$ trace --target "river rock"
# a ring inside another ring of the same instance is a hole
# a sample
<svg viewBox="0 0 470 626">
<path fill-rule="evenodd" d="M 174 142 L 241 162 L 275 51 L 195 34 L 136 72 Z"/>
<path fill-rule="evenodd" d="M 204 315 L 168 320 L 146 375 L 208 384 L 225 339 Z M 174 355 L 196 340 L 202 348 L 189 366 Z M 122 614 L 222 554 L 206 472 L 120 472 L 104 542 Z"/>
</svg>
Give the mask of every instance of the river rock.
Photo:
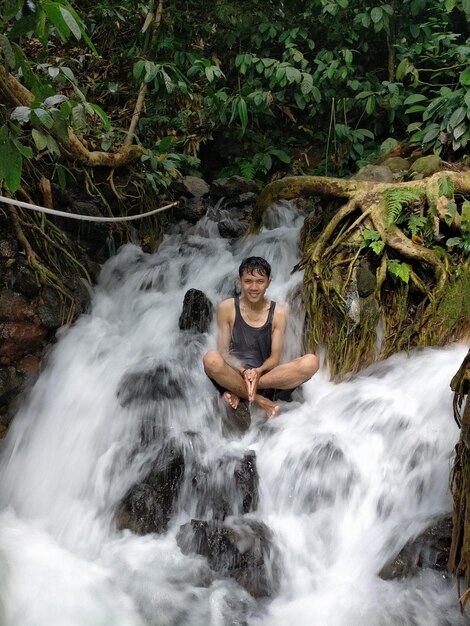
<svg viewBox="0 0 470 626">
<path fill-rule="evenodd" d="M 247 222 L 233 219 L 230 217 L 226 217 L 221 219 L 218 223 L 218 227 L 219 233 L 222 238 L 229 239 L 241 238 L 247 230 L 248 226 Z"/>
<path fill-rule="evenodd" d="M 17 255 L 18 247 L 16 240 L 12 239 L 2 239 L 0 242 L 0 258 L 13 258 Z"/>
<path fill-rule="evenodd" d="M 241 458 L 237 456 L 217 458 L 209 467 L 199 464 L 195 464 L 192 470 L 191 489 L 192 493 L 196 494 L 198 502 L 196 509 L 196 516 L 203 518 L 210 518 L 223 521 L 227 517 L 233 515 L 237 516 L 253 512 L 257 508 L 259 499 L 258 482 L 258 477 L 256 465 L 256 456 L 254 451 L 248 450 Z"/>
<path fill-rule="evenodd" d="M 123 407 L 133 404 L 145 404 L 149 402 L 157 402 L 163 400 L 172 400 L 183 395 L 184 386 L 182 378 L 175 375 L 170 367 L 164 364 L 159 364 L 150 370 L 126 374 L 120 381 L 117 394 L 118 399 Z"/>
<path fill-rule="evenodd" d="M 411 171 L 422 176 L 423 177 L 427 177 L 441 170 L 442 164 L 442 159 L 437 155 L 430 155 L 421 157 L 414 161 L 411 166 Z"/>
<path fill-rule="evenodd" d="M 195 224 L 205 215 L 207 208 L 205 201 L 200 195 L 196 197 L 183 197 L 181 201 L 173 208 L 167 212 L 167 217 L 171 223 L 179 223 L 184 220 L 190 224 Z"/>
<path fill-rule="evenodd" d="M 356 174 L 352 176 L 352 179 L 363 181 L 367 181 L 379 183 L 389 183 L 393 181 L 393 173 L 390 168 L 384 165 L 366 165 L 359 170 Z"/>
<path fill-rule="evenodd" d="M 10 366 L 11 367 L 0 367 L 0 406 L 5 403 L 18 391 L 21 386 L 23 381 L 21 376 L 19 376 L 15 368 Z"/>
<path fill-rule="evenodd" d="M 235 580 L 255 598 L 271 596 L 277 592 L 279 581 L 275 558 L 271 576 L 267 567 L 268 562 L 273 562 L 273 550 L 271 532 L 265 524 L 256 520 L 243 518 L 223 523 L 216 521 L 210 521 L 193 519 L 188 523 L 180 527 L 176 539 L 181 551 L 185 554 L 195 553 L 207 558 L 210 568 L 224 576 L 229 576 Z"/>
<path fill-rule="evenodd" d="M 257 193 L 257 187 L 255 182 L 237 175 L 226 178 L 222 178 L 214 180 L 210 188 L 210 195 L 217 198 L 224 197 L 229 197 L 238 196 L 245 193 Z"/>
<path fill-rule="evenodd" d="M 33 352 L 41 346 L 43 340 L 46 335 L 46 330 L 38 325 L 31 322 L 8 322 L 4 323 L 0 323 L 0 356 L 10 360 L 14 360 L 20 358 L 29 353 Z"/>
<path fill-rule="evenodd" d="M 46 328 L 55 330 L 61 326 L 63 321 L 62 306 L 62 302 L 60 294 L 56 290 L 51 287 L 44 287 L 41 292 L 40 299 L 40 303 L 38 307 L 38 312 L 42 325 Z"/>
<path fill-rule="evenodd" d="M 376 288 L 377 282 L 375 274 L 370 270 L 370 268 L 362 264 L 357 270 L 356 275 L 357 290 L 360 297 L 365 298 L 374 293 Z"/>
<path fill-rule="evenodd" d="M 150 533 L 162 533 L 167 529 L 169 521 L 174 511 L 174 505 L 179 493 L 185 470 L 185 463 L 183 449 L 174 440 L 170 440 L 161 450 L 150 471 L 142 482 L 132 487 L 124 498 L 119 508 L 117 516 L 117 526 L 121 529 L 126 528 L 137 534 L 142 535 Z"/>
<path fill-rule="evenodd" d="M 10 286 L 16 291 L 18 291 L 29 298 L 34 298 L 39 294 L 40 290 L 40 286 L 39 286 L 34 272 L 25 260 L 21 257 L 17 257 L 15 264 L 8 270 L 7 281 Z"/>
<path fill-rule="evenodd" d="M 207 195 L 209 192 L 209 185 L 201 178 L 193 176 L 185 176 L 181 178 L 176 180 L 172 183 L 172 187 L 177 191 L 181 193 L 186 196 L 195 197 L 199 197 Z"/>
<path fill-rule="evenodd" d="M 394 560 L 385 565 L 382 569 L 379 575 L 383 580 L 399 579 L 417 574 L 420 569 L 428 568 L 440 571 L 447 571 L 447 565 L 451 543 L 452 529 L 452 519 L 448 517 L 439 521 L 430 527 L 414 540 L 407 543 Z"/>
<path fill-rule="evenodd" d="M 22 321 L 34 318 L 34 310 L 24 297 L 7 289 L 0 289 L 0 321 Z"/>
<path fill-rule="evenodd" d="M 209 330 L 213 315 L 213 306 L 211 302 L 202 291 L 195 289 L 189 289 L 186 293 L 184 297 L 182 312 L 179 319 L 179 328 L 182 330 L 188 330 L 200 333 L 205 333 Z"/>
</svg>

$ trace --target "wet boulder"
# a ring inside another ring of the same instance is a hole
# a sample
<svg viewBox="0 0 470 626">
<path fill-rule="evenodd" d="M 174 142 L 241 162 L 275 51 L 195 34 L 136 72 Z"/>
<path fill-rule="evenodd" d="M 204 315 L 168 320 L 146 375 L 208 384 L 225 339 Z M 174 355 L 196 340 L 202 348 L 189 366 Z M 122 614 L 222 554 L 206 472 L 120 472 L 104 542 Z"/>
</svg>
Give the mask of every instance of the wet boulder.
<svg viewBox="0 0 470 626">
<path fill-rule="evenodd" d="M 252 512 L 257 509 L 259 498 L 259 482 L 256 464 L 256 455 L 254 451 L 249 450 L 241 457 L 221 457 L 212 462 L 210 467 L 196 464 L 192 469 L 191 480 L 191 494 L 197 498 L 196 516 L 201 517 L 208 517 L 218 520 L 223 520 L 227 517 L 233 515 L 238 516 Z"/>
<path fill-rule="evenodd" d="M 431 526 L 415 539 L 407 543 L 397 556 L 383 567 L 378 576 L 385 580 L 399 579 L 415 575 L 422 569 L 429 568 L 434 570 L 446 572 L 451 542 L 452 530 L 452 519 L 448 517 L 437 522 Z"/>
<path fill-rule="evenodd" d="M 0 321 L 23 321 L 27 319 L 32 319 L 34 316 L 34 312 L 33 308 L 24 297 L 7 289 L 0 289 Z"/>
<path fill-rule="evenodd" d="M 50 287 L 46 287 L 41 290 L 40 302 L 38 308 L 39 317 L 43 326 L 48 329 L 57 329 L 62 325 L 63 321 L 62 301 L 58 292 L 54 289 Z"/>
<path fill-rule="evenodd" d="M 237 175 L 226 178 L 222 178 L 214 180 L 210 188 L 210 192 L 211 196 L 219 198 L 222 197 L 232 197 L 247 193 L 257 193 L 257 187 L 255 182 Z"/>
<path fill-rule="evenodd" d="M 19 256 L 13 266 L 8 269 L 7 276 L 7 281 L 11 288 L 19 292 L 29 298 L 34 298 L 39 294 L 40 288 L 36 279 L 35 274 L 25 259 Z"/>
<path fill-rule="evenodd" d="M 124 376 L 121 380 L 118 387 L 117 396 L 122 406 L 126 407 L 132 404 L 146 404 L 150 402 L 157 402 L 163 400 L 173 400 L 182 396 L 184 391 L 184 386 L 182 377 L 178 376 L 174 369 L 166 364 L 159 364 L 151 369 L 140 372 L 132 372 Z"/>
<path fill-rule="evenodd" d="M 179 494 L 185 471 L 185 462 L 183 448 L 171 438 L 162 448 L 149 472 L 141 482 L 131 488 L 122 501 L 117 514 L 117 526 L 121 529 L 126 528 L 137 534 L 160 533 L 165 531 L 174 512 L 175 503 Z"/>
<path fill-rule="evenodd" d="M 6 322 L 0 324 L 0 357 L 5 360 L 13 360 L 18 359 L 42 347 L 42 343 L 46 335 L 46 330 L 33 322 Z"/>
<path fill-rule="evenodd" d="M 254 597 L 259 598 L 273 595 L 277 592 L 279 583 L 278 570 L 270 529 L 263 523 L 252 519 L 234 519 L 229 523 L 193 519 L 188 523 L 181 526 L 176 538 L 178 545 L 184 554 L 196 553 L 207 558 L 210 568 L 223 576 L 227 576 L 234 579 Z"/>
<path fill-rule="evenodd" d="M 7 367 L 0 367 L 0 406 L 7 402 L 20 388 L 22 385 L 23 380 L 14 367 L 11 366 Z"/>
<path fill-rule="evenodd" d="M 208 332 L 213 316 L 213 306 L 211 302 L 202 291 L 195 289 L 189 289 L 184 296 L 183 307 L 179 320 L 179 328 L 182 330 L 189 330 L 200 333 L 204 333 Z"/>
</svg>

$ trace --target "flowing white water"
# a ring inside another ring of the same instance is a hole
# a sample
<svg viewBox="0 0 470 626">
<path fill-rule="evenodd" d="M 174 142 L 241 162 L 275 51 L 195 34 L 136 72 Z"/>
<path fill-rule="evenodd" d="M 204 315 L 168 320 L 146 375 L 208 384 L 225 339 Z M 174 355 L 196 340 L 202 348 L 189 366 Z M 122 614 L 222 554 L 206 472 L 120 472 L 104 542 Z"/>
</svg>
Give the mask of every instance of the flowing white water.
<svg viewBox="0 0 470 626">
<path fill-rule="evenodd" d="M 459 435 L 451 414 L 450 380 L 467 352 L 464 346 L 397 356 L 344 384 L 332 385 L 323 371 L 304 386 L 305 402 L 288 405 L 280 417 L 265 424 L 258 414 L 242 440 L 226 440 L 222 435 L 219 404 L 200 364 L 203 352 L 214 345 L 214 333 L 200 337 L 177 329 L 184 293 L 189 288 L 203 289 L 214 303 L 231 294 L 239 261 L 250 253 L 266 257 L 273 265 L 274 278 L 268 296 L 282 302 L 295 293 L 302 276 L 289 274 L 297 259 L 300 218 L 292 208 L 281 206 L 271 211 L 269 225 L 261 234 L 234 245 L 218 237 L 216 224 L 205 218 L 189 234 L 168 236 L 154 257 L 128 245 L 103 268 L 91 311 L 61 336 L 44 370 L 13 423 L 3 447 L 1 460 L 0 567 L 0 626 L 280 626 L 290 622 L 300 626 L 456 626 L 461 623 L 452 582 L 430 569 L 404 581 L 382 581 L 376 574 L 411 539 L 452 508 L 447 485 L 452 449 Z M 260 507 L 248 517 L 264 521 L 272 529 L 280 574 L 280 591 L 270 601 L 256 602 L 232 580 L 213 577 L 204 558 L 184 556 L 176 544 L 176 532 L 201 506 L 187 484 L 177 515 L 166 534 L 141 536 L 115 529 L 115 511 L 122 497 L 145 473 L 165 437 L 186 438 L 188 431 L 198 434 L 199 455 L 208 464 L 242 455 L 248 449 L 256 451 L 260 484 Z M 164 364 L 181 393 L 174 399 L 148 395 L 123 403 L 123 381 Z M 301 317 L 297 311 L 288 332 L 288 358 L 296 355 L 300 342 Z"/>
</svg>

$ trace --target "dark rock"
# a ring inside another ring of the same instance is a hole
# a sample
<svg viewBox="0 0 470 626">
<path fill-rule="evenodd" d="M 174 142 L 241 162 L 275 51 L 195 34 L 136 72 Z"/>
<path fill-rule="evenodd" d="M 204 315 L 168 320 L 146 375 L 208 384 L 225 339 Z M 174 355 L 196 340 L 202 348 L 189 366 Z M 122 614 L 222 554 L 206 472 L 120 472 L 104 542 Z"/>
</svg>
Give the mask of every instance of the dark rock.
<svg viewBox="0 0 470 626">
<path fill-rule="evenodd" d="M 356 274 L 357 290 L 360 297 L 365 298 L 374 293 L 377 285 L 376 275 L 366 266 L 360 266 L 358 269 Z"/>
<path fill-rule="evenodd" d="M 218 223 L 218 227 L 220 236 L 227 239 L 238 238 L 242 237 L 248 228 L 248 224 L 245 222 L 228 218 L 222 218 Z"/>
<path fill-rule="evenodd" d="M 37 282 L 35 274 L 26 261 L 22 258 L 18 257 L 14 266 L 9 270 L 8 283 L 12 288 L 30 298 L 34 298 L 39 294 L 40 288 Z"/>
<path fill-rule="evenodd" d="M 119 509 L 117 517 L 117 525 L 119 529 L 128 529 L 137 534 L 142 535 L 155 532 L 159 533 L 164 531 L 168 521 L 154 491 L 149 485 L 143 483 L 135 486 L 129 491 Z"/>
<path fill-rule="evenodd" d="M 257 201 L 258 194 L 252 191 L 242 193 L 238 196 L 229 199 L 226 205 L 228 207 L 237 206 L 254 205 Z"/>
<path fill-rule="evenodd" d="M 179 320 L 179 328 L 182 330 L 190 330 L 201 333 L 208 332 L 213 316 L 213 306 L 211 302 L 202 291 L 195 289 L 189 289 L 184 296 L 183 307 Z"/>
<path fill-rule="evenodd" d="M 25 322 L 13 322 L 0 324 L 0 356 L 13 360 L 21 357 L 34 351 L 40 347 L 46 334 L 46 330 L 33 323 Z"/>
<path fill-rule="evenodd" d="M 190 224 L 195 224 L 205 215 L 207 208 L 204 200 L 200 196 L 198 197 L 183 198 L 176 207 L 175 207 L 166 213 L 171 223 L 183 221 L 186 221 Z"/>
<path fill-rule="evenodd" d="M 92 287 L 85 279 L 77 278 L 67 278 L 64 282 L 74 296 L 76 304 L 76 312 L 79 314 L 86 312 L 90 304 L 92 296 Z"/>
<path fill-rule="evenodd" d="M 175 376 L 167 365 L 163 364 L 155 367 L 152 370 L 127 374 L 122 378 L 118 388 L 117 396 L 122 406 L 125 407 L 133 403 L 145 404 L 149 402 L 161 401 L 165 399 L 172 400 L 183 395 L 184 387 L 182 379 Z"/>
<path fill-rule="evenodd" d="M 2 239 L 0 242 L 0 258 L 13 258 L 17 255 L 18 247 L 16 240 L 12 239 Z"/>
<path fill-rule="evenodd" d="M 363 181 L 368 181 L 380 183 L 389 183 L 393 181 L 393 173 L 388 166 L 381 165 L 366 165 L 359 170 L 356 174 L 352 176 L 352 179 Z"/>
<path fill-rule="evenodd" d="M 279 582 L 277 568 L 274 561 L 274 575 L 269 572 L 266 563 L 273 560 L 272 555 L 273 550 L 271 534 L 268 528 L 264 523 L 244 518 L 230 523 L 223 523 L 215 521 L 193 520 L 185 525 L 181 526 L 176 538 L 178 545 L 184 554 L 196 553 L 207 558 L 210 567 L 224 576 L 228 576 L 234 579 L 250 593 L 255 598 L 271 596 L 277 592 Z"/>
<path fill-rule="evenodd" d="M 62 325 L 63 319 L 61 298 L 58 292 L 54 289 L 50 287 L 44 287 L 41 292 L 40 301 L 38 308 L 39 317 L 43 326 L 49 329 L 57 329 Z"/>
<path fill-rule="evenodd" d="M 160 533 L 166 530 L 174 510 L 174 505 L 179 493 L 185 470 L 184 452 L 181 446 L 173 440 L 169 440 L 162 448 L 150 471 L 142 482 L 132 487 L 120 505 L 117 518 L 117 524 L 120 529 L 127 528 L 136 533 L 141 535 L 155 532 Z"/>
<path fill-rule="evenodd" d="M 0 367 L 0 405 L 6 403 L 21 387 L 23 380 L 14 367 Z"/>
<path fill-rule="evenodd" d="M 452 519 L 449 517 L 439 521 L 425 531 L 414 540 L 409 542 L 400 552 L 395 559 L 384 566 L 379 574 L 380 577 L 385 580 L 398 579 L 417 574 L 420 569 L 428 568 L 440 571 L 447 571 L 447 566 L 451 542 L 452 530 Z"/>
<path fill-rule="evenodd" d="M 231 197 L 251 192 L 256 194 L 257 190 L 256 182 L 236 175 L 226 178 L 217 179 L 213 182 L 210 188 L 210 194 L 215 197 Z"/>
<path fill-rule="evenodd" d="M 199 197 L 207 195 L 209 192 L 209 185 L 201 178 L 193 176 L 186 176 L 176 180 L 172 183 L 172 187 L 177 191 L 181 193 L 186 196 L 195 197 Z"/>
<path fill-rule="evenodd" d="M 87 221 L 58 217 L 54 217 L 53 219 L 59 226 L 64 231 L 74 236 L 80 243 L 84 245 L 92 251 L 96 251 L 100 248 L 106 247 L 108 238 L 110 231 L 108 225 L 104 223 Z M 72 200 L 72 204 L 67 206 L 60 206 L 61 210 L 72 213 L 97 217 L 102 217 L 104 216 L 98 204 L 93 201 Z"/>
<path fill-rule="evenodd" d="M 220 412 L 222 419 L 222 428 L 223 436 L 228 438 L 233 437 L 238 437 L 244 434 L 249 428 L 251 424 L 251 416 L 247 402 L 243 400 L 241 400 L 236 410 L 234 410 L 225 402 Z"/>
<path fill-rule="evenodd" d="M 220 458 L 213 462 L 210 467 L 195 466 L 192 471 L 191 487 L 192 493 L 196 495 L 198 501 L 196 512 L 197 517 L 210 517 L 221 521 L 232 514 L 237 516 L 252 512 L 256 509 L 259 501 L 258 478 L 255 453 L 249 450 L 241 458 L 237 456 Z"/>
<path fill-rule="evenodd" d="M 34 311 L 27 301 L 24 297 L 7 289 L 0 289 L 0 321 L 22 321 L 34 318 Z"/>
</svg>

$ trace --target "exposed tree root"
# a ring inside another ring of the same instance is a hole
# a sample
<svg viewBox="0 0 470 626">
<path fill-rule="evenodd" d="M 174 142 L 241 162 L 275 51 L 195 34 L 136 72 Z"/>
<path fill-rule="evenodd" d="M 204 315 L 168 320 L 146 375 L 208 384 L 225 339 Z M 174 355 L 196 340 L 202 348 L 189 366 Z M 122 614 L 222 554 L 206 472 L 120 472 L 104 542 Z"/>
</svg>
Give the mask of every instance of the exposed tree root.
<svg viewBox="0 0 470 626">
<path fill-rule="evenodd" d="M 455 193 L 470 195 L 470 172 L 447 171 L 438 173 L 426 179 L 394 184 L 379 183 L 319 177 L 290 177 L 272 182 L 261 193 L 253 220 L 252 231 L 260 227 L 264 210 L 275 200 L 303 197 L 318 197 L 329 202 L 333 199 L 342 203 L 333 214 L 325 215 L 323 221 L 314 215 L 314 227 L 307 218 L 302 238 L 303 256 L 297 268 L 305 270 L 304 279 L 310 350 L 320 344 L 325 346 L 327 361 L 332 379 L 337 380 L 368 365 L 374 360 L 414 346 L 442 345 L 450 341 L 470 336 L 470 274 L 468 266 L 460 257 L 457 263 L 449 253 L 444 260 L 434 247 L 435 239 L 427 246 L 415 239 L 390 217 L 387 193 L 390 189 L 403 189 L 403 197 L 412 190 L 422 190 L 428 204 L 419 208 L 430 222 L 446 217 L 442 212 L 443 200 L 449 200 L 439 195 L 441 178 L 451 178 Z M 362 234 L 365 228 L 374 232 L 378 247 L 372 248 Z M 381 347 L 377 346 L 377 330 L 380 325 L 382 329 Z M 403 267 L 403 278 L 392 273 L 393 268 Z M 455 230 L 461 222 L 458 214 L 451 226 Z M 403 212 L 411 215 L 413 206 L 403 207 Z M 449 231 L 449 223 L 442 222 L 440 229 Z"/>
</svg>

